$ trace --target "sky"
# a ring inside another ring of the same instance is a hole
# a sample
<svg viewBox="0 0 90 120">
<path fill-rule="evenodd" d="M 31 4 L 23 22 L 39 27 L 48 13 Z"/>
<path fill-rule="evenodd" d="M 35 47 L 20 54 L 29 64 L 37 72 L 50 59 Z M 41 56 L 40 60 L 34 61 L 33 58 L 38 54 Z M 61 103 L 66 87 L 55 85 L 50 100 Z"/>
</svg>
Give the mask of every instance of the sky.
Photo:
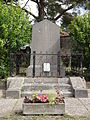
<svg viewBox="0 0 90 120">
<path fill-rule="evenodd" d="M 37 7 L 35 3 L 29 0 L 29 1 L 26 7 L 25 8 L 30 11 L 37 16 L 38 14 Z M 25 1 L 27 0 L 19 0 L 19 3 L 22 8 L 25 4 L 27 2 Z M 86 11 L 85 12 L 83 8 L 80 8 L 80 15 L 83 15 Z M 60 26 L 61 22 L 60 20 L 61 18 L 57 20 L 56 24 Z M 30 20 L 33 20 L 34 19 L 31 15 L 30 18 Z M 67 11 L 71 13 L 73 11 L 71 10 Z M 31 23 L 34 24 L 34 22 Z"/>
<path fill-rule="evenodd" d="M 31 1 L 30 0 L 27 4 L 26 8 L 25 6 L 26 9 L 31 11 L 31 12 L 37 16 L 38 14 L 37 8 L 35 3 Z M 20 5 L 22 8 L 25 4 L 26 0 L 19 0 Z M 32 16 L 31 18 L 33 18 Z"/>
</svg>

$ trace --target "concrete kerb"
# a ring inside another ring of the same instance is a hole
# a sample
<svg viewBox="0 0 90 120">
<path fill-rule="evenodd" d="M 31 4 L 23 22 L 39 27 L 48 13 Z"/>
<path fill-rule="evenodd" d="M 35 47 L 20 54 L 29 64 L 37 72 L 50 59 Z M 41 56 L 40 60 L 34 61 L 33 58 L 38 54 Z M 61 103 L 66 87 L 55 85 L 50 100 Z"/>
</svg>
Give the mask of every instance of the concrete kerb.
<svg viewBox="0 0 90 120">
<path fill-rule="evenodd" d="M 24 77 L 9 77 L 7 80 L 7 87 L 6 94 L 6 98 L 10 98 L 19 99 L 21 96 L 21 89 L 23 85 L 24 81 Z"/>
<path fill-rule="evenodd" d="M 77 77 L 70 77 L 70 82 L 72 86 L 73 90 L 73 94 L 75 98 L 88 98 L 88 90 L 86 88 L 86 84 L 85 80 L 81 79 L 83 78 Z"/>
<path fill-rule="evenodd" d="M 6 92 L 6 98 L 12 98 L 10 99 L 14 98 L 12 99 L 17 99 L 21 98 L 21 90 L 13 89 L 8 89 Z"/>
<path fill-rule="evenodd" d="M 74 92 L 75 98 L 88 98 L 88 91 L 85 89 L 74 89 Z"/>
</svg>

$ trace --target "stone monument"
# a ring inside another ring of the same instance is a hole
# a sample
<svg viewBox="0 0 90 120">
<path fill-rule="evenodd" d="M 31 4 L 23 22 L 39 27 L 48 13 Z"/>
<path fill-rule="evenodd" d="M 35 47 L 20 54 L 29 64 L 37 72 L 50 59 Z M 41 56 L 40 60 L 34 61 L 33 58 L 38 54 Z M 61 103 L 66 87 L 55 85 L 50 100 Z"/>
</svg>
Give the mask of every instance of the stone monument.
<svg viewBox="0 0 90 120">
<path fill-rule="evenodd" d="M 45 76 L 57 76 L 57 55 L 54 54 L 60 53 L 60 33 L 59 26 L 58 26 L 54 23 L 53 23 L 50 21 L 46 19 L 42 21 L 33 25 L 32 31 L 32 35 L 31 50 L 31 54 L 34 54 L 33 53 L 34 50 L 36 52 L 35 61 L 35 75 L 36 77 Z M 31 76 L 32 78 L 33 70 L 33 55 L 32 55 L 31 56 L 30 65 L 27 70 L 27 76 Z"/>
</svg>

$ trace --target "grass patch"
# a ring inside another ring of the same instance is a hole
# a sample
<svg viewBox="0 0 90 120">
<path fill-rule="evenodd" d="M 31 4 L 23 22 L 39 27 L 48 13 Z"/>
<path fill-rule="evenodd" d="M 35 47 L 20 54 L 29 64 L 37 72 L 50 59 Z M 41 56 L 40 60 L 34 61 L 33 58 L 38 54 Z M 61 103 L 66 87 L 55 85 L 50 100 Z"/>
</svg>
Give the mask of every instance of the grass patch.
<svg viewBox="0 0 90 120">
<path fill-rule="evenodd" d="M 24 87 L 21 88 L 21 93 L 25 92 L 24 91 Z"/>
</svg>

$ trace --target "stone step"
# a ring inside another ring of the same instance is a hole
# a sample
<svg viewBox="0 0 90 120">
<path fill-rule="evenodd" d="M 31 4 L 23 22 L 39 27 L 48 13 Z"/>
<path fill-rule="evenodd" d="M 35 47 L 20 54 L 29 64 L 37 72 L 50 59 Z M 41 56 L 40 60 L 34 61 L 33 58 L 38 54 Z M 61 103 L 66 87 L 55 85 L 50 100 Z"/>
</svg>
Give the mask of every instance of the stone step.
<svg viewBox="0 0 90 120">
<path fill-rule="evenodd" d="M 69 84 L 61 83 L 63 84 L 59 84 L 57 88 L 62 91 L 68 91 L 66 90 L 71 91 L 72 91 L 72 86 Z"/>
<path fill-rule="evenodd" d="M 69 78 L 25 78 L 24 81 L 24 83 L 69 83 Z"/>
<path fill-rule="evenodd" d="M 45 92 L 43 89 L 43 92 L 39 91 L 24 91 L 21 96 L 24 97 L 26 96 L 31 97 L 34 95 L 32 94 L 44 95 L 48 93 L 49 92 Z"/>
<path fill-rule="evenodd" d="M 36 91 L 41 90 L 48 90 L 53 88 L 53 86 L 49 84 L 47 85 L 48 84 L 43 84 L 35 83 L 33 84 L 24 84 L 23 88 L 24 86 L 24 91 L 33 91 L 36 90 L 34 91 L 38 90 Z"/>
<path fill-rule="evenodd" d="M 38 90 L 36 91 L 41 90 L 47 90 L 55 88 L 57 88 L 61 90 L 71 90 L 72 88 L 70 84 L 66 84 L 64 83 L 56 85 L 58 84 L 45 84 L 41 83 L 43 84 L 37 83 L 33 83 L 35 84 L 32 83 L 30 84 L 24 84 L 23 88 L 24 86 L 24 91 L 29 91 L 36 90 L 34 91 Z"/>
<path fill-rule="evenodd" d="M 61 83 L 70 84 L 70 82 L 69 78 L 58 78 L 58 83 Z"/>
<path fill-rule="evenodd" d="M 48 94 L 48 91 L 45 90 L 41 92 L 39 91 L 26 91 L 21 94 L 22 97 L 29 96 L 27 97 L 32 97 L 34 93 L 35 94 L 42 95 Z M 62 91 L 64 97 L 73 97 L 73 95 L 71 91 Z"/>
<path fill-rule="evenodd" d="M 21 93 L 21 89 L 23 85 L 24 79 L 24 77 L 9 77 L 7 80 L 7 87 L 6 94 L 6 98 L 12 98 L 16 99 L 20 98 Z"/>
<path fill-rule="evenodd" d="M 10 89 L 20 89 L 22 85 L 24 82 L 24 77 L 10 77 L 6 80 L 9 81 L 10 81 L 8 87 Z M 7 82 L 7 84 L 8 84 L 8 83 Z"/>
<path fill-rule="evenodd" d="M 63 91 L 64 98 L 65 97 L 73 97 L 73 92 L 69 91 Z"/>
<path fill-rule="evenodd" d="M 25 78 L 24 81 L 24 83 L 56 83 L 58 80 L 58 78 Z"/>
<path fill-rule="evenodd" d="M 21 96 L 21 91 L 18 89 L 7 89 L 6 92 L 6 98 L 19 99 Z"/>
</svg>

